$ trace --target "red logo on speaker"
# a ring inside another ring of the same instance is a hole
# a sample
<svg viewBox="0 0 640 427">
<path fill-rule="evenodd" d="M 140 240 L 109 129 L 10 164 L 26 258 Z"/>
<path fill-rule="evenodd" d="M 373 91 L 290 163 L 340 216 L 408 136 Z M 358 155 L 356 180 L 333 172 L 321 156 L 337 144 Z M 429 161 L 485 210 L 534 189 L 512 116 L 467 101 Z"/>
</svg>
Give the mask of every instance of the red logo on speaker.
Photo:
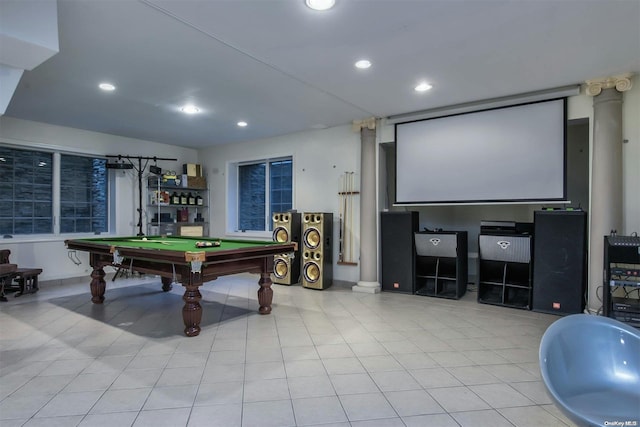
<svg viewBox="0 0 640 427">
<path fill-rule="evenodd" d="M 398 287 L 399 289 L 399 283 L 395 283 L 394 282 L 393 287 L 397 289 Z"/>
<path fill-rule="evenodd" d="M 552 305 L 553 309 L 559 309 L 561 308 L 561 304 L 558 302 L 554 302 Z"/>
</svg>

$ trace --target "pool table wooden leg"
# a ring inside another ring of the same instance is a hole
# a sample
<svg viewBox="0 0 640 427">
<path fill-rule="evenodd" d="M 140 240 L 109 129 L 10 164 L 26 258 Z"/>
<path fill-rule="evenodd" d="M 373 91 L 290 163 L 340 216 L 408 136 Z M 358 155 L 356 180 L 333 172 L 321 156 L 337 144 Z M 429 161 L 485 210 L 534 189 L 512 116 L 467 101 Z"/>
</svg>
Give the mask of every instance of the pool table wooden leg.
<svg viewBox="0 0 640 427">
<path fill-rule="evenodd" d="M 91 274 L 92 282 L 91 280 L 90 286 L 92 297 L 92 302 L 96 304 L 102 304 L 105 298 L 104 296 L 106 288 L 106 283 L 104 279 L 105 273 L 101 265 L 96 265 Z"/>
<path fill-rule="evenodd" d="M 190 337 L 199 335 L 201 330 L 200 326 L 202 315 L 202 308 L 199 302 L 202 297 L 199 291 L 199 285 L 182 285 L 186 288 L 183 297 L 185 304 L 182 311 L 185 327 L 184 331 L 186 335 Z"/>
<path fill-rule="evenodd" d="M 258 291 L 259 313 L 262 314 L 270 314 L 272 309 L 273 290 L 271 288 L 272 283 L 271 278 L 271 272 L 262 272 L 259 281 L 260 287 Z"/>
<path fill-rule="evenodd" d="M 170 278 L 165 277 L 161 277 L 162 286 L 162 290 L 165 292 L 171 291 L 172 289 L 172 279 Z"/>
</svg>

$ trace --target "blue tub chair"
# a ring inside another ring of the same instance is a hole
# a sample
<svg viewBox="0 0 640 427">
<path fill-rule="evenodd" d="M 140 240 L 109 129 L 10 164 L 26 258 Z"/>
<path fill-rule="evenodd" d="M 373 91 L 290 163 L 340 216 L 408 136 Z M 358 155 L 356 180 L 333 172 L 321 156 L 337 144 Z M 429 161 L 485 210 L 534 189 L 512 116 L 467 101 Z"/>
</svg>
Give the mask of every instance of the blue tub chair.
<svg viewBox="0 0 640 427">
<path fill-rule="evenodd" d="M 583 314 L 575 314 L 560 319 L 551 324 L 542 337 L 539 352 L 539 360 L 542 377 L 548 392 L 554 402 L 568 418 L 580 426 L 640 426 L 640 330 L 610 318 Z"/>
</svg>

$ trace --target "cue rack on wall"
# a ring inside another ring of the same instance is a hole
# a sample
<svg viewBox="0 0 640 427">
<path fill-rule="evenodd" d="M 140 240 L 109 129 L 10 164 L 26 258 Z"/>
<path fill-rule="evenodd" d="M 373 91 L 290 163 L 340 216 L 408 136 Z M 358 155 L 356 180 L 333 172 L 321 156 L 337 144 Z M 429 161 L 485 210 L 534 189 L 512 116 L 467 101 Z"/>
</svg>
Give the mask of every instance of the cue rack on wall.
<svg viewBox="0 0 640 427">
<path fill-rule="evenodd" d="M 353 222 L 353 216 L 354 198 L 361 193 L 356 190 L 355 173 L 346 171 L 340 178 L 340 188 L 338 193 L 339 197 L 339 242 L 338 265 L 347 265 L 356 266 L 357 262 L 354 261 L 353 245 L 353 232 L 352 228 Z"/>
</svg>

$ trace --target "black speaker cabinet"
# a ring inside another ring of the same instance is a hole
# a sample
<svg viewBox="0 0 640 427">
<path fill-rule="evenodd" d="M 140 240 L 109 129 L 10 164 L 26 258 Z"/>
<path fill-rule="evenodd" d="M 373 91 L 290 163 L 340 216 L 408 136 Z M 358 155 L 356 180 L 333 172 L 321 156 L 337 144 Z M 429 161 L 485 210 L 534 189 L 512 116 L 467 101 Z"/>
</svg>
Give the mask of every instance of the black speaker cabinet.
<svg viewBox="0 0 640 427">
<path fill-rule="evenodd" d="M 585 304 L 587 245 L 586 233 L 587 227 L 587 213 L 582 211 L 549 210 L 551 211 L 535 211 L 534 216 L 534 252 L 533 293 L 532 310 L 539 312 L 566 315 L 584 312 Z"/>
<path fill-rule="evenodd" d="M 435 232 L 426 231 L 415 233 L 416 257 L 416 294 L 420 295 L 454 299 L 458 299 L 466 293 L 468 278 L 468 247 L 466 231 L 443 231 Z"/>
<path fill-rule="evenodd" d="M 290 243 L 294 242 L 298 243 L 298 250 L 292 253 L 276 255 L 274 257 L 274 268 L 272 276 L 272 282 L 277 284 L 290 285 L 299 283 L 300 279 L 300 246 L 301 224 L 301 214 L 298 212 L 283 212 L 281 213 L 274 213 L 272 218 L 273 228 L 273 238 L 274 242 L 283 243 Z"/>
<path fill-rule="evenodd" d="M 531 309 L 532 289 L 532 265 L 531 261 L 532 245 L 532 235 L 514 234 L 479 234 L 478 276 L 478 302 L 522 309 Z"/>
<path fill-rule="evenodd" d="M 332 213 L 308 213 L 304 212 L 302 223 L 302 242 L 301 246 L 302 254 L 302 283 L 303 287 L 321 290 L 330 287 L 332 283 L 333 274 L 332 237 L 333 217 Z"/>
<path fill-rule="evenodd" d="M 381 287 L 383 291 L 391 291 L 411 294 L 415 293 L 415 251 L 414 234 L 419 230 L 419 216 L 418 212 L 413 211 L 403 212 L 382 212 L 380 224 L 381 230 L 381 276 L 382 280 Z"/>
</svg>

